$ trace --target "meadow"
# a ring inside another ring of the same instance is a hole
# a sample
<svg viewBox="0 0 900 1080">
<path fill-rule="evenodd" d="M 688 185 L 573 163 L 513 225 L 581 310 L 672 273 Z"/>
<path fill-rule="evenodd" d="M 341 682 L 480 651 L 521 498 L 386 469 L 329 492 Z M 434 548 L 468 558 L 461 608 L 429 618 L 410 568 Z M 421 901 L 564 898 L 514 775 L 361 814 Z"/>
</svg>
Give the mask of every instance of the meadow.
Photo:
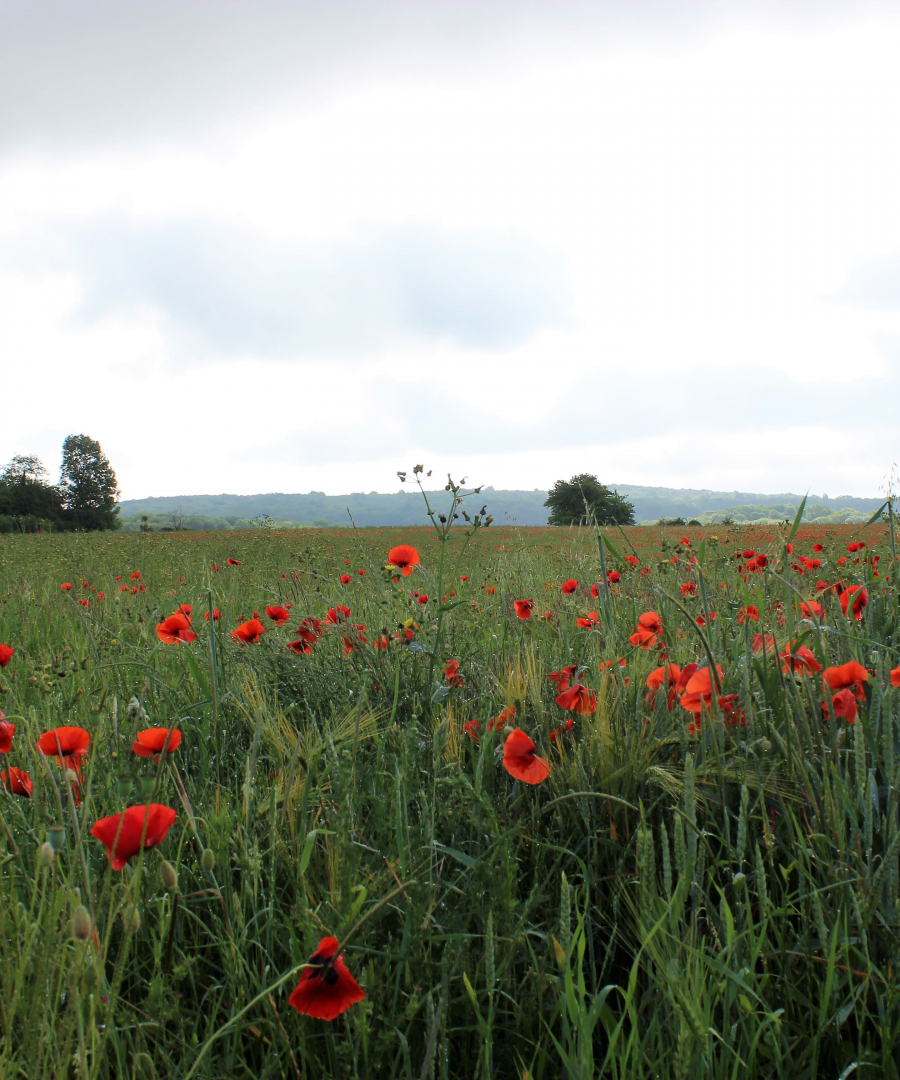
<svg viewBox="0 0 900 1080">
<path fill-rule="evenodd" d="M 897 568 L 891 526 L 511 529 L 450 520 L 432 529 L 393 529 L 0 536 L 0 703 L 5 716 L 0 797 L 0 1076 L 4 1078 L 554 1078 L 898 1077 L 900 878 Z"/>
</svg>

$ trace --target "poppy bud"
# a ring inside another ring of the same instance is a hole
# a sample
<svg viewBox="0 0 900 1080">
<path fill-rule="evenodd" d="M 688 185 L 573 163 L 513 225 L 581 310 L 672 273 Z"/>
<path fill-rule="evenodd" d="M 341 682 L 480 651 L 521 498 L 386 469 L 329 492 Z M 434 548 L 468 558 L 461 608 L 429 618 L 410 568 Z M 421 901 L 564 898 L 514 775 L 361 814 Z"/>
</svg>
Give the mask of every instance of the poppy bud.
<svg viewBox="0 0 900 1080">
<path fill-rule="evenodd" d="M 131 777 L 123 774 L 117 779 L 117 791 L 119 800 L 126 801 L 130 795 L 133 787 L 133 781 Z"/>
<path fill-rule="evenodd" d="M 70 785 L 75 785 L 78 781 L 78 775 L 74 770 L 70 769 L 66 769 L 64 774 L 66 782 Z"/>
<path fill-rule="evenodd" d="M 177 886 L 177 873 L 174 867 L 166 860 L 162 860 L 160 868 L 160 876 L 163 886 L 168 890 L 174 890 Z"/>
<path fill-rule="evenodd" d="M 201 859 L 201 868 L 204 872 L 209 873 L 214 869 L 215 863 L 215 856 L 212 850 L 207 848 L 202 852 Z"/>
<path fill-rule="evenodd" d="M 146 776 L 141 778 L 141 789 L 142 797 L 146 800 L 151 799 L 156 789 L 156 778 L 153 776 Z"/>
<path fill-rule="evenodd" d="M 45 842 L 40 849 L 40 865 L 43 867 L 48 867 L 52 866 L 55 852 L 53 847 L 49 842 Z"/>
<path fill-rule="evenodd" d="M 83 941 L 87 940 L 91 934 L 92 925 L 90 915 L 86 908 L 83 904 L 79 904 L 75 908 L 72 915 L 72 936 Z"/>
<path fill-rule="evenodd" d="M 140 930 L 141 924 L 141 920 L 139 910 L 135 904 L 131 903 L 127 905 L 123 915 L 123 922 L 127 933 L 136 933 Z"/>
<path fill-rule="evenodd" d="M 760 747 L 764 752 L 768 752 L 772 746 L 771 742 L 767 738 L 763 738 L 760 742 Z"/>
<path fill-rule="evenodd" d="M 100 981 L 99 973 L 95 964 L 88 964 L 84 970 L 82 976 L 82 980 L 86 990 L 89 992 L 96 990 Z"/>
<path fill-rule="evenodd" d="M 55 853 L 62 849 L 65 843 L 65 829 L 63 825 L 59 824 L 52 824 L 48 826 L 48 841 Z"/>
</svg>

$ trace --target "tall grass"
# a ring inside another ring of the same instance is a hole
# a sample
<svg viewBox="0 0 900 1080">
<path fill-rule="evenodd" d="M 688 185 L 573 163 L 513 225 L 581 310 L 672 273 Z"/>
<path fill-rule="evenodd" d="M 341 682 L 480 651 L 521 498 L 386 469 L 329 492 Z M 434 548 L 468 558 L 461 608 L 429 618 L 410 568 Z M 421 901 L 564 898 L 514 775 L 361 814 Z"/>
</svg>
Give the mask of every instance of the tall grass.
<svg viewBox="0 0 900 1080">
<path fill-rule="evenodd" d="M 450 522 L 439 539 L 422 531 L 0 537 L 0 637 L 17 651 L 0 676 L 0 702 L 17 732 L 5 764 L 28 769 L 36 783 L 31 800 L 0 791 L 0 1077 L 220 1077 L 587 1078 L 896 1077 L 900 1000 L 896 967 L 900 880 L 898 692 L 889 681 L 899 655 L 890 544 L 881 525 L 866 530 L 862 562 L 837 568 L 851 529 L 797 532 L 797 551 L 824 540 L 822 578 L 868 583 L 870 602 L 860 623 L 844 618 L 832 593 L 823 620 L 801 618 L 799 602 L 815 593 L 810 575 L 791 572 L 782 534 L 737 528 L 681 546 L 682 531 L 626 529 L 599 546 L 593 530 L 481 530 L 469 541 Z M 638 614 L 659 611 L 671 661 L 721 664 L 725 692 L 739 694 L 747 726 L 726 726 L 718 709 L 691 735 L 685 710 L 644 686 L 659 653 L 628 644 Z M 753 632 L 806 643 L 824 666 L 857 658 L 871 672 L 856 725 L 823 715 L 820 678 L 787 674 L 769 652 L 752 652 Z M 367 998 L 331 1024 L 296 1015 L 286 998 L 322 936 L 335 935 Z M 89 828 L 98 819 L 150 798 L 179 812 L 165 843 L 116 873 Z M 533 789 L 514 780 L 498 762 L 505 734 L 486 723 L 509 705 L 552 766 L 549 779 Z M 66 722 L 92 732 L 80 804 L 56 763 L 33 749 L 41 733 Z M 305 657 L 284 648 L 302 617 L 320 617 L 342 603 L 368 639 L 346 654 L 340 632 L 326 634 Z M 549 672 L 582 663 L 598 709 L 549 741 L 564 719 Z M 291 623 L 242 648 L 227 633 L 266 604 L 291 603 Z M 183 745 L 159 765 L 131 756 L 134 733 L 149 725 L 180 727 Z M 192 604 L 196 643 L 161 645 L 155 625 L 182 603 Z M 384 569 L 387 549 L 399 540 L 417 545 L 423 562 L 408 579 Z M 766 571 L 742 576 L 734 552 L 748 546 L 770 553 Z M 371 647 L 412 620 L 413 643 Z M 72 915 L 80 904 L 91 914 L 91 933 L 75 937 Z M 442 667 L 456 658 L 464 686 L 448 688 Z M 532 619 L 516 619 L 511 601 L 534 597 Z M 576 615 L 599 611 L 596 630 L 577 629 Z M 738 610 L 758 605 L 760 623 L 738 623 Z M 620 583 L 587 592 L 613 568 Z M 571 597 L 558 588 L 569 577 L 582 584 Z M 680 583 L 696 581 L 697 597 L 681 597 Z M 462 725 L 479 720 L 478 744 Z M 873 578 L 872 545 L 884 555 Z"/>
</svg>

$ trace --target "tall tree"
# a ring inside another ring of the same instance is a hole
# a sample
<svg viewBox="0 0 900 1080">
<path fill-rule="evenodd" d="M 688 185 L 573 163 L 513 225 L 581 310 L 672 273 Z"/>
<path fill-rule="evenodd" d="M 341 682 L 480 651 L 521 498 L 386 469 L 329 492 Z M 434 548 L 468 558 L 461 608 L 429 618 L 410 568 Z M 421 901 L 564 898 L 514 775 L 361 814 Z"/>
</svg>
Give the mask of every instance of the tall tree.
<svg viewBox="0 0 900 1080">
<path fill-rule="evenodd" d="M 634 506 L 615 491 L 600 483 L 594 474 L 578 474 L 568 481 L 558 480 L 550 491 L 544 505 L 550 508 L 548 525 L 576 525 L 586 523 L 595 523 L 599 525 L 634 524 Z"/>
<path fill-rule="evenodd" d="M 97 441 L 84 434 L 68 436 L 64 441 L 60 485 L 67 509 L 78 526 L 87 529 L 113 529 L 118 527 L 119 508 L 116 504 L 119 493 L 115 473 Z"/>
<path fill-rule="evenodd" d="M 0 526 L 0 532 L 12 527 L 17 530 L 21 528 L 36 529 L 61 526 L 63 514 L 61 492 L 46 481 L 47 471 L 38 457 L 33 455 L 16 455 L 4 468 L 0 476 L 0 517 L 5 519 Z"/>
</svg>

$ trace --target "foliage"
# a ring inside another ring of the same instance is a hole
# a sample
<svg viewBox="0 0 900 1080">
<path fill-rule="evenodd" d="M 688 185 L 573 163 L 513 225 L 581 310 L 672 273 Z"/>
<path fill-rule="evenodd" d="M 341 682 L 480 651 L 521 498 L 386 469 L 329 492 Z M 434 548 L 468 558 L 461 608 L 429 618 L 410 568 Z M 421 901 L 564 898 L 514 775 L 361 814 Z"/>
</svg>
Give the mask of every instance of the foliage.
<svg viewBox="0 0 900 1080">
<path fill-rule="evenodd" d="M 593 474 L 579 474 L 568 481 L 558 480 L 550 491 L 544 505 L 550 508 L 548 524 L 552 526 L 562 526 L 592 523 L 599 525 L 629 525 L 634 523 L 634 506 L 620 495 L 599 482 Z"/>
<path fill-rule="evenodd" d="M 66 508 L 79 527 L 86 529 L 112 529 L 117 527 L 117 516 L 119 509 L 116 504 L 118 493 L 115 473 L 97 441 L 84 434 L 68 436 L 64 442 L 60 486 Z"/>
<path fill-rule="evenodd" d="M 16 650 L 0 677 L 0 703 L 17 730 L 2 767 L 28 768 L 35 782 L 31 800 L 0 792 L 0 1075 L 29 1077 L 330 1078 L 433 1077 L 636 1080 L 898 1076 L 897 932 L 900 921 L 900 692 L 888 676 L 898 660 L 896 569 L 892 531 L 880 523 L 864 531 L 836 528 L 636 530 L 596 537 L 594 530 L 443 530 L 442 542 L 421 530 L 0 536 L 0 640 Z M 727 726 L 716 709 L 691 731 L 682 705 L 645 686 L 661 650 L 630 645 L 637 614 L 658 611 L 670 661 L 721 663 L 723 692 L 737 694 L 747 725 Z M 367 998 L 330 1024 L 297 1015 L 286 1003 L 304 962 L 323 935 L 335 934 Z M 825 666 L 857 660 L 869 670 L 856 724 L 823 715 L 821 679 L 792 673 L 752 641 L 755 632 L 806 644 Z M 115 873 L 89 830 L 94 821 L 151 798 L 179 813 L 164 844 Z M 514 781 L 497 761 L 505 733 L 485 723 L 508 707 L 551 764 L 550 778 L 534 789 Z M 35 751 L 37 738 L 60 722 L 84 726 L 93 737 L 77 805 L 58 765 Z M 566 732 L 549 672 L 579 664 L 598 706 Z M 326 632 L 305 656 L 285 649 L 297 625 L 343 604 L 367 641 Z M 176 723 L 184 740 L 168 760 L 136 759 L 129 748 L 139 729 Z M 815 591 L 816 579 L 868 586 L 869 603 L 859 621 L 844 618 L 836 591 Z M 162 645 L 154 627 L 183 604 L 192 605 L 194 642 Z M 268 628 L 256 645 L 238 646 L 228 632 L 258 608 Z M 409 577 L 384 568 L 394 544 L 414 543 L 422 558 Z M 58 823 L 65 839 L 48 866 L 38 851 Z M 291 623 L 275 627 L 263 605 L 290 605 Z M 767 553 L 769 565 L 751 574 L 741 552 Z M 513 600 L 534 597 L 529 620 L 516 617 Z M 823 605 L 823 620 L 799 609 L 815 595 Z M 824 546 L 814 573 L 803 567 L 816 542 Z M 447 659 L 461 663 L 452 687 L 442 672 Z M 478 744 L 463 725 L 478 720 Z M 741 621 L 751 604 L 760 622 Z"/>
</svg>

